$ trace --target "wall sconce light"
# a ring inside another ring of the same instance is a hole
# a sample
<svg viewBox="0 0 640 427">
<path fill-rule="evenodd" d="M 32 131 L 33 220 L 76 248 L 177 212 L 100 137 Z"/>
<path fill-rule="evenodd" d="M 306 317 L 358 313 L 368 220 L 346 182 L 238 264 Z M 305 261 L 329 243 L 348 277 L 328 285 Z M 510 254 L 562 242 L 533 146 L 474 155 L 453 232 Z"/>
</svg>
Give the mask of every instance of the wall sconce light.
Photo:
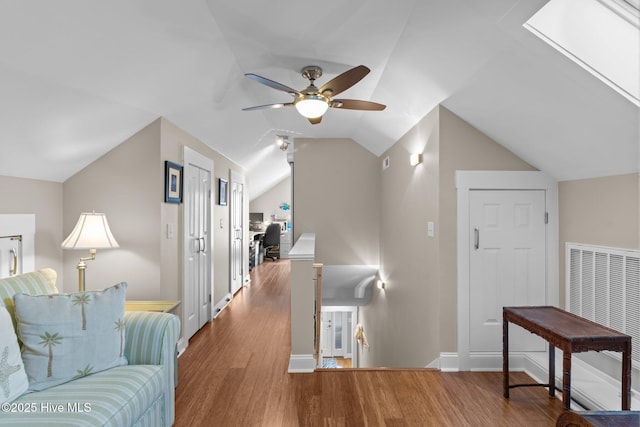
<svg viewBox="0 0 640 427">
<path fill-rule="evenodd" d="M 385 283 L 381 280 L 377 280 L 377 288 L 381 290 L 384 290 L 385 288 Z"/>
<path fill-rule="evenodd" d="M 277 134 L 276 140 L 277 144 L 282 151 L 286 151 L 289 145 L 288 138 L 288 136 L 278 135 Z"/>
<path fill-rule="evenodd" d="M 417 166 L 417 165 L 422 163 L 423 160 L 422 155 L 421 153 L 415 153 L 410 155 L 410 165 L 413 166 Z"/>
</svg>

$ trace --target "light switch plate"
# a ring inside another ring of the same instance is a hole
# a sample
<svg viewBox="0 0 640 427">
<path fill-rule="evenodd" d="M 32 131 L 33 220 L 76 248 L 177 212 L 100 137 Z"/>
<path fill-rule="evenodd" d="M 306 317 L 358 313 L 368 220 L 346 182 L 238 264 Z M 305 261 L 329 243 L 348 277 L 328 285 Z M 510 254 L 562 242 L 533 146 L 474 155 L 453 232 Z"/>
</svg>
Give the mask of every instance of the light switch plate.
<svg viewBox="0 0 640 427">
<path fill-rule="evenodd" d="M 428 237 L 434 237 L 435 233 L 434 226 L 434 222 L 430 221 L 429 221 L 427 225 L 427 231 Z"/>
</svg>

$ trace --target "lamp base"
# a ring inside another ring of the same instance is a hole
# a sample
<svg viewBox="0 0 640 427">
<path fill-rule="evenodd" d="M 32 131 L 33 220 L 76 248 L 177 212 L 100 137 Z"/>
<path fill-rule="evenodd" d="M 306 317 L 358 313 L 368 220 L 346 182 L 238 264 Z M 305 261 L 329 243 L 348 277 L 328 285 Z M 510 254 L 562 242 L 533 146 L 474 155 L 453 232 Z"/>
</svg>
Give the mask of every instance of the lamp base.
<svg viewBox="0 0 640 427">
<path fill-rule="evenodd" d="M 86 261 L 96 260 L 95 259 L 97 251 L 96 249 L 89 249 L 90 257 L 80 258 L 80 259 L 76 267 L 78 271 L 78 286 L 80 292 L 85 292 L 85 277 L 86 265 L 87 267 Z"/>
</svg>

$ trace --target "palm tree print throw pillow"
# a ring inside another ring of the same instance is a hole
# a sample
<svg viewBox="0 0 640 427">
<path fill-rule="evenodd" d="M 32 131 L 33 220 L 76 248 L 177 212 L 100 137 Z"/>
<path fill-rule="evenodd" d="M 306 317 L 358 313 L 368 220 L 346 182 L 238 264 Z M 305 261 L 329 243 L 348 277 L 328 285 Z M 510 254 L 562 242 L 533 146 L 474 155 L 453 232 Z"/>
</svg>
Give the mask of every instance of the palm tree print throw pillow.
<svg viewBox="0 0 640 427">
<path fill-rule="evenodd" d="M 18 336 L 23 345 L 22 356 L 29 382 L 29 391 L 42 390 L 74 379 L 127 363 L 123 353 L 125 340 L 124 315 L 124 306 L 127 284 L 123 282 L 100 291 L 91 291 L 68 294 L 33 295 L 21 294 L 14 295 Z"/>
</svg>

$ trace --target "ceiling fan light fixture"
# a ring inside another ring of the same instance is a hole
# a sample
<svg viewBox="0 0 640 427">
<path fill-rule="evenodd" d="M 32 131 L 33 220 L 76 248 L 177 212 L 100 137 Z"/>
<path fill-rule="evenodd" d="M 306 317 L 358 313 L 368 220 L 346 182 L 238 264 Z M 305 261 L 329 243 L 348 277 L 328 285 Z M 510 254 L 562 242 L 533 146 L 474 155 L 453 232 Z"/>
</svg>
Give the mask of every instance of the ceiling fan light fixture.
<svg viewBox="0 0 640 427">
<path fill-rule="evenodd" d="M 324 96 L 317 94 L 307 94 L 302 97 L 298 98 L 295 102 L 295 106 L 297 110 L 300 114 L 306 118 L 311 118 L 311 119 L 320 117 L 326 112 L 329 107 L 327 100 Z"/>
</svg>

